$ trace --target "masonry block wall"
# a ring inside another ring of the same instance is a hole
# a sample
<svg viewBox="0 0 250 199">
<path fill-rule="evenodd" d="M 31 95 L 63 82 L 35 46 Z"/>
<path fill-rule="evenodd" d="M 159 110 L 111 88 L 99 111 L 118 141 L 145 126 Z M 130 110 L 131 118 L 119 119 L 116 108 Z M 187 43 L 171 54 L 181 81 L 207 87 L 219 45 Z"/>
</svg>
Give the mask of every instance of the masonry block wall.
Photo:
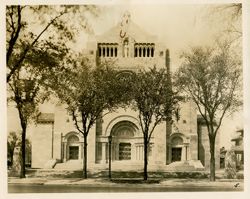
<svg viewBox="0 0 250 199">
<path fill-rule="evenodd" d="M 153 164 L 157 165 L 162 164 L 160 165 L 165 164 L 166 156 L 166 125 L 164 121 L 163 123 L 159 124 L 155 129 L 153 134 L 154 144 L 152 154 L 152 162 L 149 162 L 149 164 Z"/>
<path fill-rule="evenodd" d="M 48 160 L 52 159 L 52 123 L 42 123 L 38 124 L 36 129 L 33 133 L 32 138 L 32 168 L 40 168 L 44 167 L 44 166 Z"/>
<path fill-rule="evenodd" d="M 208 135 L 207 128 L 204 124 L 200 124 L 198 127 L 198 131 L 199 137 L 198 135 L 199 142 L 199 146 L 198 144 L 199 150 L 199 152 L 198 157 L 201 162 L 205 168 L 206 169 L 208 170 L 210 167 L 210 148 L 209 139 Z M 220 149 L 219 144 L 220 142 L 219 137 L 219 133 L 217 134 L 215 145 L 215 168 L 218 169 L 219 169 L 220 165 Z"/>
</svg>

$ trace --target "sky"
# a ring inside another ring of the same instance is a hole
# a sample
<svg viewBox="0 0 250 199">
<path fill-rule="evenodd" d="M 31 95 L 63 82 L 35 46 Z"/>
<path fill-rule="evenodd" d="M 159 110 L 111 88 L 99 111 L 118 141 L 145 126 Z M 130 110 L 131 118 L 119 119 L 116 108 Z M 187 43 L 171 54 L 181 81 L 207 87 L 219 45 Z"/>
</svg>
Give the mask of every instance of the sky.
<svg viewBox="0 0 250 199">
<path fill-rule="evenodd" d="M 191 46 L 202 45 L 209 45 L 215 41 L 216 37 L 224 32 L 226 28 L 227 22 L 224 15 L 213 14 L 217 16 L 210 16 L 214 9 L 214 5 L 195 4 L 183 5 L 161 5 L 154 4 L 152 5 L 133 5 L 129 4 L 124 6 L 107 7 L 103 8 L 103 12 L 93 25 L 96 34 L 100 34 L 111 27 L 120 22 L 122 14 L 128 11 L 131 15 L 131 20 L 133 21 L 147 32 L 156 35 L 159 39 L 159 41 L 165 44 L 170 51 L 171 67 L 173 73 L 181 63 L 181 59 L 179 57 L 182 51 L 187 49 Z M 238 112 L 224 119 L 220 132 L 220 145 L 230 149 L 231 143 L 230 141 L 236 129 L 243 127 L 243 118 L 242 111 Z"/>
<path fill-rule="evenodd" d="M 126 4 L 121 6 L 120 5 L 110 6 L 101 6 L 101 11 L 99 17 L 92 19 L 90 17 L 90 24 L 92 24 L 94 31 L 96 35 L 102 34 L 120 22 L 123 14 L 128 11 L 131 15 L 131 20 L 133 21 L 147 32 L 157 36 L 160 42 L 164 43 L 170 51 L 171 59 L 171 66 L 173 70 L 181 63 L 179 57 L 181 52 L 191 46 L 200 45 L 208 45 L 215 40 L 216 36 L 220 35 L 226 28 L 226 22 L 223 15 L 216 14 L 217 19 L 211 16 L 211 12 L 215 6 L 203 4 L 189 4 L 185 5 L 177 4 L 179 5 L 171 4 L 152 4 L 148 5 Z M 78 37 L 83 42 L 77 42 L 82 45 L 77 45 L 79 49 L 83 48 L 82 43 L 86 43 L 87 38 L 84 32 Z"/>
<path fill-rule="evenodd" d="M 147 32 L 157 36 L 160 42 L 164 43 L 166 47 L 170 50 L 171 67 L 174 72 L 181 63 L 179 56 L 182 51 L 189 48 L 190 46 L 201 45 L 209 45 L 214 42 L 216 37 L 225 31 L 227 23 L 225 16 L 218 14 L 211 16 L 213 5 L 195 4 L 188 4 L 184 5 L 180 4 L 140 4 L 124 3 L 121 5 L 102 5 L 100 11 L 98 18 L 89 18 L 89 21 L 94 31 L 95 35 L 101 34 L 107 31 L 121 21 L 122 15 L 128 11 L 131 15 L 131 20 Z M 221 146 L 229 148 L 231 144 L 230 140 L 236 129 L 243 126 L 243 117 L 241 111 L 225 119 L 221 128 Z M 79 35 L 73 47 L 78 51 L 82 51 L 86 46 L 86 42 L 93 36 L 86 34 L 83 30 Z M 13 130 L 20 127 L 18 123 L 13 124 L 15 111 L 13 110 L 11 114 L 8 115 L 8 123 L 9 129 Z M 45 106 L 41 108 L 46 110 Z"/>
</svg>

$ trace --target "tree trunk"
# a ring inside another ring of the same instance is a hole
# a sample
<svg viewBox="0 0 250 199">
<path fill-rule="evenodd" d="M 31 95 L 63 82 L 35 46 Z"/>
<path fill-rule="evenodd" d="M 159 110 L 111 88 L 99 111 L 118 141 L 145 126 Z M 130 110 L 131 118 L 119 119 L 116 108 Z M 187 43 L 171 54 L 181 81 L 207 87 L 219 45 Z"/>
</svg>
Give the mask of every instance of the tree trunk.
<svg viewBox="0 0 250 199">
<path fill-rule="evenodd" d="M 210 161 L 210 181 L 215 181 L 215 137 L 213 136 L 209 136 L 210 146 L 210 156 L 211 154 Z"/>
<path fill-rule="evenodd" d="M 87 179 L 87 136 L 88 135 L 84 134 L 84 142 L 83 157 L 83 178 Z"/>
<path fill-rule="evenodd" d="M 144 136 L 144 180 L 147 180 L 148 176 L 147 170 L 148 162 L 148 149 L 147 144 L 148 146 L 147 141 L 147 137 Z"/>
<path fill-rule="evenodd" d="M 25 144 L 26 146 L 26 134 L 27 124 L 23 116 L 21 109 L 22 109 L 20 105 L 20 104 L 17 103 L 17 107 L 19 115 L 21 125 L 22 129 L 22 133 L 21 148 L 21 158 L 20 163 L 21 165 L 20 178 L 25 178 L 25 155 L 26 155 L 25 153 L 26 149 Z"/>
<path fill-rule="evenodd" d="M 25 163 L 26 149 L 25 144 L 26 146 L 26 125 L 22 126 L 22 135 L 21 150 L 21 165 L 20 178 L 25 178 Z"/>
</svg>

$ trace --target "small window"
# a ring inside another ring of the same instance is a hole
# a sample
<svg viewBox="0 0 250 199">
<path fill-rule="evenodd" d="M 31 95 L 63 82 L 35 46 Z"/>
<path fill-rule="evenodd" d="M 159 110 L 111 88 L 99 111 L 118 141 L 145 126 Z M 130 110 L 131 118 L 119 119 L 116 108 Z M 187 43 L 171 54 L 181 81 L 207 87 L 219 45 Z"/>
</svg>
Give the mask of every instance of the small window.
<svg viewBox="0 0 250 199">
<path fill-rule="evenodd" d="M 117 47 L 115 47 L 115 57 L 117 57 Z"/>
<path fill-rule="evenodd" d="M 107 49 L 107 57 L 109 57 L 110 48 L 108 46 Z"/>
<path fill-rule="evenodd" d="M 137 47 L 135 47 L 135 49 L 134 56 L 137 57 Z"/>
<path fill-rule="evenodd" d="M 111 48 L 111 57 L 113 57 L 113 48 Z"/>
<path fill-rule="evenodd" d="M 103 47 L 103 51 L 102 56 L 105 57 L 105 47 Z"/>
<path fill-rule="evenodd" d="M 147 48 L 147 57 L 150 57 L 150 50 L 151 49 Z"/>
<path fill-rule="evenodd" d="M 101 54 L 102 50 L 101 52 L 101 47 L 99 47 L 98 50 L 98 54 L 101 58 Z"/>
<path fill-rule="evenodd" d="M 151 51 L 151 57 L 154 57 L 154 48 L 152 48 Z"/>
<path fill-rule="evenodd" d="M 163 56 L 164 53 L 162 52 L 164 51 L 160 51 L 160 56 Z"/>
</svg>

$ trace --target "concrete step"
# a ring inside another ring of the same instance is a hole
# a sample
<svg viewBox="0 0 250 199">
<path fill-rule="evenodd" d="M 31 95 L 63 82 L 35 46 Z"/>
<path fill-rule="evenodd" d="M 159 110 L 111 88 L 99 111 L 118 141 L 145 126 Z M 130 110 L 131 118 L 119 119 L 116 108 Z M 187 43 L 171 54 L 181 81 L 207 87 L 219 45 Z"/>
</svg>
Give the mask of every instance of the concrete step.
<svg viewBox="0 0 250 199">
<path fill-rule="evenodd" d="M 57 169 L 65 169 L 69 170 L 67 169 L 76 170 L 81 169 L 83 168 L 82 164 L 83 165 L 82 161 L 78 160 L 69 160 L 69 161 L 62 163 L 57 163 L 54 168 Z"/>
</svg>

